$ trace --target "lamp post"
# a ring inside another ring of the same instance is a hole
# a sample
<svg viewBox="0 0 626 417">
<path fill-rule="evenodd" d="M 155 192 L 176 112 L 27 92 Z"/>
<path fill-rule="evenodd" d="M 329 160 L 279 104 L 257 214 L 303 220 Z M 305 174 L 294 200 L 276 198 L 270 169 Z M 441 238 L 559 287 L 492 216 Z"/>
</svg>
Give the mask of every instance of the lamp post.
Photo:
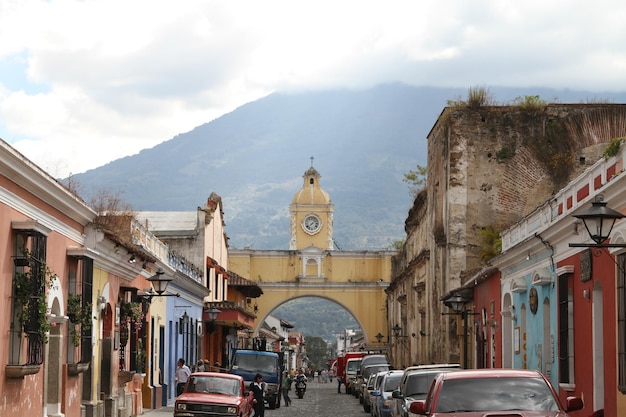
<svg viewBox="0 0 626 417">
<path fill-rule="evenodd" d="M 463 368 L 467 370 L 468 364 L 468 334 L 469 330 L 468 325 L 468 315 L 478 314 L 469 311 L 464 307 L 470 300 L 458 293 L 455 294 L 444 300 L 444 304 L 452 310 L 452 313 L 442 313 L 442 315 L 457 315 L 462 317 L 463 323 Z"/>
</svg>

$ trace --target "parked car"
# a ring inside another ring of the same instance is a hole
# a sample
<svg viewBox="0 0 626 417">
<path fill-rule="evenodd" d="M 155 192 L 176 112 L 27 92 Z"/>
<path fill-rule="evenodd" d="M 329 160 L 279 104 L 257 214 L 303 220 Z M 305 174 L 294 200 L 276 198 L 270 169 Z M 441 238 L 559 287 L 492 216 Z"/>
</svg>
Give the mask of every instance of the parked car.
<svg viewBox="0 0 626 417">
<path fill-rule="evenodd" d="M 403 374 L 403 370 L 394 370 L 392 371 L 387 371 L 383 373 L 383 377 L 377 389 L 373 391 L 373 396 L 376 403 L 376 417 L 390 417 L 390 407 L 392 400 L 392 392 L 397 389 L 398 385 Z"/>
<path fill-rule="evenodd" d="M 376 378 L 376 374 L 372 374 L 368 379 L 365 390 L 364 397 L 362 402 L 363 408 L 366 413 L 371 413 L 371 399 L 370 395 L 371 393 L 374 389 L 374 385 Z"/>
<path fill-rule="evenodd" d="M 379 396 L 374 394 L 379 393 L 380 386 L 384 376 L 388 371 L 382 371 L 374 374 L 374 382 L 373 389 L 370 393 L 370 403 L 371 409 L 370 413 L 372 417 L 376 417 L 379 415 L 378 410 L 378 402 L 377 400 Z"/>
<path fill-rule="evenodd" d="M 371 375 L 383 371 L 387 371 L 391 369 L 391 365 L 386 363 L 382 363 L 378 364 L 370 365 L 365 367 L 361 367 L 359 374 L 357 375 L 357 379 L 355 385 L 354 395 L 359 398 L 359 402 L 362 404 L 366 395 L 365 388 L 368 380 Z"/>
<path fill-rule="evenodd" d="M 362 404 L 365 385 L 370 375 L 379 371 L 392 369 L 387 356 L 383 354 L 369 354 L 363 357 L 357 372 L 356 381 L 354 385 L 353 395 L 358 398 Z M 371 366 L 378 365 L 378 368 Z"/>
<path fill-rule="evenodd" d="M 345 364 L 345 380 L 344 382 L 345 386 L 346 394 L 354 394 L 355 385 L 356 381 L 357 374 L 360 367 L 361 362 L 362 358 L 360 357 L 358 358 L 352 358 L 347 360 Z"/>
<path fill-rule="evenodd" d="M 204 415 L 210 411 L 210 415 L 229 415 L 241 417 L 249 417 L 251 413 L 253 397 L 245 386 L 244 380 L 241 376 L 225 373 L 199 372 L 191 374 L 181 395 L 176 398 L 174 409 L 174 417 L 178 417 L 194 415 Z"/>
<path fill-rule="evenodd" d="M 397 389 L 392 392 L 391 417 L 409 417 L 409 407 L 412 401 L 425 399 L 427 393 L 434 378 L 441 372 L 460 370 L 461 368 L 460 364 L 432 364 L 430 365 L 422 365 L 405 368 Z"/>
<path fill-rule="evenodd" d="M 462 413 L 464 417 L 473 417 L 491 415 L 540 416 L 559 417 L 568 417 L 567 412 L 583 409 L 583 403 L 580 397 L 568 397 L 564 408 L 561 403 L 552 385 L 540 372 L 527 370 L 511 369 L 480 369 L 441 373 L 434 380 L 425 399 L 412 402 L 409 409 L 411 413 L 434 417 L 457 416 Z"/>
</svg>

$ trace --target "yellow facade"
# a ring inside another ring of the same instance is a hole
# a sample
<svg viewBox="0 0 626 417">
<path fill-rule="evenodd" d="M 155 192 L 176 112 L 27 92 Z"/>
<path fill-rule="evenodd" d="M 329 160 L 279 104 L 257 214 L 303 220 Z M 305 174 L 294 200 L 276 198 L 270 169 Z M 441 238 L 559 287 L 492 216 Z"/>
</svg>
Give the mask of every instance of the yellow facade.
<svg viewBox="0 0 626 417">
<path fill-rule="evenodd" d="M 320 174 L 312 167 L 304 173 L 303 187 L 295 194 L 290 206 L 290 250 L 267 250 L 237 249 L 229 251 L 229 269 L 258 283 L 264 293 L 258 300 L 258 325 L 279 306 L 296 298 L 310 296 L 325 298 L 342 306 L 354 317 L 363 330 L 366 343 L 371 343 L 377 333 L 388 334 L 386 315 L 386 297 L 385 290 L 391 281 L 391 259 L 396 251 L 338 251 L 333 249 L 332 241 L 333 227 L 333 207 L 330 197 L 319 185 Z"/>
</svg>

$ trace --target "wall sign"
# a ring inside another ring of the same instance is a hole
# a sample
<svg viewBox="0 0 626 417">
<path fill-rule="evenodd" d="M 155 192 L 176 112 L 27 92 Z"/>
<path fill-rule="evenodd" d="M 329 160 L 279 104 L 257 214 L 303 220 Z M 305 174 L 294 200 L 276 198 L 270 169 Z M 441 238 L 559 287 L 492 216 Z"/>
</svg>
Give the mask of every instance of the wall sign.
<svg viewBox="0 0 626 417">
<path fill-rule="evenodd" d="M 580 253 L 580 281 L 585 282 L 591 280 L 592 276 L 591 271 L 592 273 L 592 258 L 591 249 L 589 248 Z"/>
</svg>

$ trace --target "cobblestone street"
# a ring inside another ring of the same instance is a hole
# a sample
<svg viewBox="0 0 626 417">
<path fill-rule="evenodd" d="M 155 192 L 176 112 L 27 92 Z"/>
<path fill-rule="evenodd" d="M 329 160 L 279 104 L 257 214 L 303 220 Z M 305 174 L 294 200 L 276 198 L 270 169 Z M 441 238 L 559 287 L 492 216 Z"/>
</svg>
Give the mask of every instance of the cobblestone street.
<svg viewBox="0 0 626 417">
<path fill-rule="evenodd" d="M 369 414 L 365 413 L 362 406 L 354 396 L 345 394 L 345 387 L 342 385 L 342 393 L 338 395 L 336 381 L 325 383 L 320 383 L 316 382 L 309 382 L 303 399 L 298 399 L 295 394 L 295 391 L 290 391 L 292 402 L 291 406 L 286 407 L 282 399 L 280 408 L 274 410 L 266 409 L 265 413 L 265 417 L 292 417 L 296 416 L 319 417 L 329 416 L 342 417 L 369 417 Z M 169 406 L 158 410 L 148 410 L 142 415 L 150 417 L 164 417 L 173 415 L 173 407 Z"/>
<path fill-rule="evenodd" d="M 345 387 L 342 385 L 342 393 L 338 395 L 336 380 L 332 383 L 327 383 L 309 382 L 303 399 L 298 399 L 295 394 L 294 390 L 290 391 L 290 396 L 292 400 L 292 405 L 286 408 L 281 401 L 281 408 L 273 410 L 265 410 L 266 417 L 281 417 L 302 416 L 317 417 L 326 416 L 349 417 L 369 417 L 369 414 L 365 413 L 362 406 L 354 396 L 345 394 Z"/>
</svg>

